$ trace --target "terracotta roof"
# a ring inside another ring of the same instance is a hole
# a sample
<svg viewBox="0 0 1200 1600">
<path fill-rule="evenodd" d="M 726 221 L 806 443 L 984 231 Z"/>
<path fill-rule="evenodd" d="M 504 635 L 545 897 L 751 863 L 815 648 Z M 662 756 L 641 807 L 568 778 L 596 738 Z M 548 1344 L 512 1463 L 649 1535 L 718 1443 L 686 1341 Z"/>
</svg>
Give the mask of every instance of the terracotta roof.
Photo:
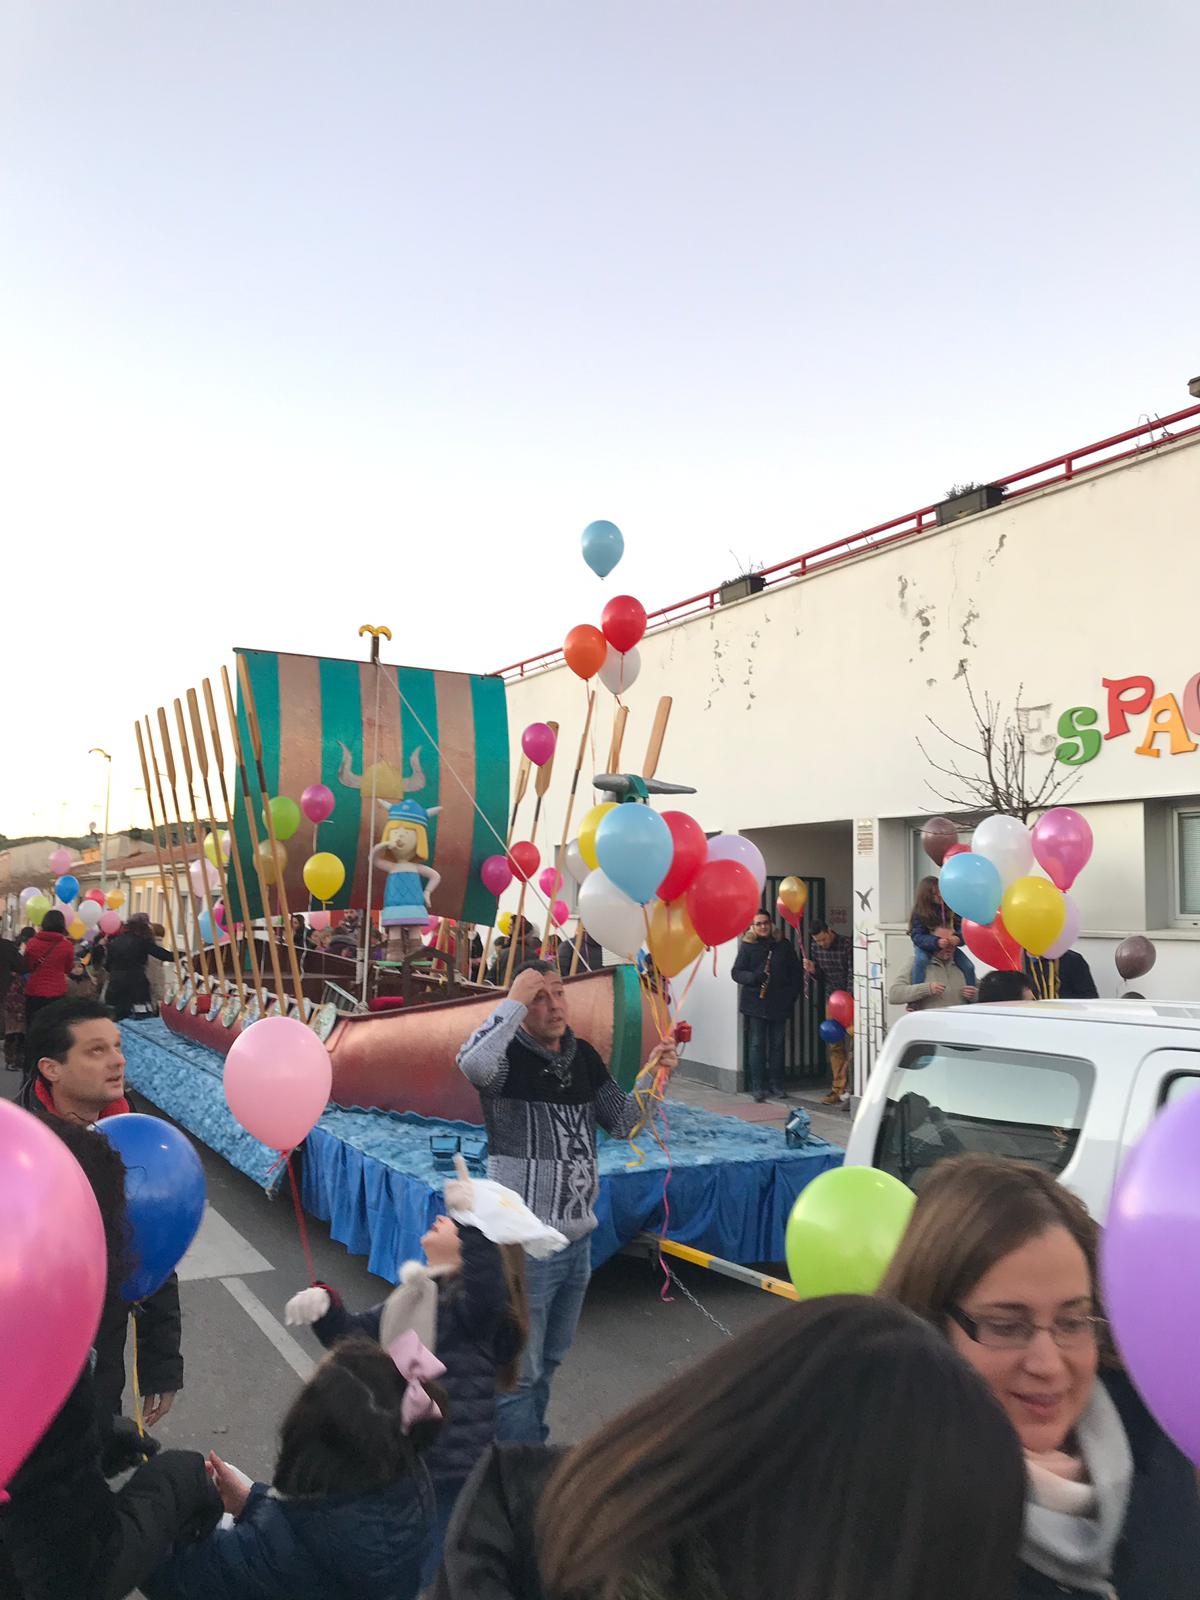
<svg viewBox="0 0 1200 1600">
<path fill-rule="evenodd" d="M 129 855 L 112 858 L 107 865 L 110 877 L 131 870 L 141 870 L 158 867 L 158 854 L 151 844 Z M 178 846 L 172 846 L 169 851 L 163 851 L 165 863 L 169 868 L 172 864 L 183 865 L 197 858 L 201 852 L 201 847 L 193 842 L 183 845 L 182 853 Z M 86 866 L 74 864 L 71 870 L 81 882 L 100 878 L 100 865 L 90 863 Z"/>
</svg>

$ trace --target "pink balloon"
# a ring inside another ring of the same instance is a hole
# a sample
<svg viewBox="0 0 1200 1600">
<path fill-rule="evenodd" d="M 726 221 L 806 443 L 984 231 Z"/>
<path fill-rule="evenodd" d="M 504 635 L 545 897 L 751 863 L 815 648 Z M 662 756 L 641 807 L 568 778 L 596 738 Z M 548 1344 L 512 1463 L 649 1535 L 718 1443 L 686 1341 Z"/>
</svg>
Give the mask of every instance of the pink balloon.
<svg viewBox="0 0 1200 1600">
<path fill-rule="evenodd" d="M 105 1294 L 107 1259 L 104 1229 L 91 1186 L 66 1146 L 32 1115 L 0 1099 L 0 1243 L 0 1348 L 5 1352 L 0 1367 L 0 1487 L 7 1484 L 33 1448 L 75 1384 L 93 1343 Z"/>
<path fill-rule="evenodd" d="M 306 787 L 301 796 L 300 805 L 305 817 L 318 826 L 332 814 L 335 806 L 335 795 L 325 784 L 316 783 Z"/>
<path fill-rule="evenodd" d="M 766 877 L 766 866 L 761 851 L 749 839 L 733 834 L 720 834 L 708 840 L 707 860 L 735 860 L 746 866 L 753 875 L 761 892 L 765 885 Z"/>
<path fill-rule="evenodd" d="M 553 866 L 548 866 L 539 874 L 538 883 L 540 888 L 547 898 L 551 898 L 556 895 L 562 883 L 561 875 Z"/>
<path fill-rule="evenodd" d="M 529 725 L 524 731 L 522 737 L 522 749 L 524 753 L 534 765 L 543 766 L 553 757 L 556 746 L 556 733 L 547 723 L 536 722 Z"/>
<path fill-rule="evenodd" d="M 225 909 L 223 901 L 217 900 L 213 905 L 213 918 L 218 928 L 224 929 L 225 925 Z"/>
<path fill-rule="evenodd" d="M 485 859 L 480 869 L 481 879 L 488 892 L 496 896 L 502 895 L 513 881 L 512 869 L 504 856 L 492 856 Z"/>
<path fill-rule="evenodd" d="M 116 911 L 108 910 L 100 917 L 98 925 L 101 932 L 109 936 L 114 935 L 120 931 L 122 924 L 122 919 Z"/>
<path fill-rule="evenodd" d="M 49 866 L 56 876 L 64 874 L 68 871 L 72 859 L 71 852 L 64 847 L 59 847 L 52 852 L 49 857 Z"/>
<path fill-rule="evenodd" d="M 269 1017 L 257 1021 L 239 1036 L 227 1055 L 224 1076 L 225 1095 L 232 1114 L 244 1128 L 269 1148 L 291 1152 L 312 1130 L 328 1103 L 332 1084 L 332 1067 L 327 1049 L 306 1025 L 293 1018 Z"/>
<path fill-rule="evenodd" d="M 1064 893 L 1066 916 L 1062 933 L 1054 945 L 1044 952 L 1044 959 L 1056 960 L 1073 947 L 1078 938 L 1081 925 L 1081 915 L 1077 906 L 1069 894 Z"/>
<path fill-rule="evenodd" d="M 203 900 L 205 882 L 210 892 L 220 886 L 220 878 L 217 870 L 207 858 L 198 858 L 191 863 L 188 869 L 188 874 L 194 897 L 198 900 Z"/>
<path fill-rule="evenodd" d="M 1044 814 L 1032 828 L 1032 846 L 1034 856 L 1054 885 L 1064 892 L 1070 888 L 1090 859 L 1093 848 L 1093 835 L 1090 825 L 1080 813 L 1069 807 L 1055 807 Z"/>
<path fill-rule="evenodd" d="M 553 921 L 560 927 L 566 923 L 570 915 L 570 908 L 566 902 L 560 899 L 554 902 L 552 910 Z"/>
<path fill-rule="evenodd" d="M 327 911 L 310 912 L 308 917 L 309 925 L 312 930 L 320 932 L 330 927 L 331 921 L 331 914 Z"/>
</svg>

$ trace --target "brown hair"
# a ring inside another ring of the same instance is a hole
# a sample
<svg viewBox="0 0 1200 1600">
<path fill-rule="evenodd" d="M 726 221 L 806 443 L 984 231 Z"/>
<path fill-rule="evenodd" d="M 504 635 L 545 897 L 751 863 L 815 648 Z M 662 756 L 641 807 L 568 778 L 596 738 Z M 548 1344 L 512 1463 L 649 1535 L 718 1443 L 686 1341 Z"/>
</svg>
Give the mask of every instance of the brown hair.
<svg viewBox="0 0 1200 1600">
<path fill-rule="evenodd" d="M 510 1392 L 516 1389 L 519 1377 L 522 1356 L 528 1342 L 530 1323 L 527 1277 L 524 1247 L 518 1244 L 498 1245 L 504 1280 L 508 1295 L 508 1316 L 518 1335 L 517 1347 L 512 1357 L 497 1373 L 497 1388 L 504 1392 Z"/>
<path fill-rule="evenodd" d="M 985 1384 L 935 1331 L 893 1302 L 841 1295 L 783 1307 L 615 1419 L 567 1457 L 545 1490 L 538 1513 L 539 1558 L 548 1594 L 558 1600 L 583 1592 L 608 1600 L 629 1580 L 664 1562 L 675 1573 L 665 1592 L 691 1593 L 689 1578 L 710 1565 L 727 1600 L 920 1600 L 949 1594 L 957 1600 L 1010 1600 L 1016 1568 L 1025 1474 L 1017 1437 Z M 781 1524 L 781 1492 L 806 1518 L 794 1537 Z"/>
<path fill-rule="evenodd" d="M 918 921 L 931 930 L 946 923 L 949 915 L 941 896 L 939 882 L 935 876 L 930 875 L 921 879 L 917 886 L 916 895 L 910 919 Z"/>
</svg>

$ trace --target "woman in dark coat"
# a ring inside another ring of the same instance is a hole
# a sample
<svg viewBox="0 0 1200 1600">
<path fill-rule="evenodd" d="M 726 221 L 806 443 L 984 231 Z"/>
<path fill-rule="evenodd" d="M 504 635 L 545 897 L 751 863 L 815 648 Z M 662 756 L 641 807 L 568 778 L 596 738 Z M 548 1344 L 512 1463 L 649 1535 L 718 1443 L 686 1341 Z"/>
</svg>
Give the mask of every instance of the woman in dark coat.
<svg viewBox="0 0 1200 1600">
<path fill-rule="evenodd" d="M 171 953 L 156 943 L 148 916 L 139 912 L 129 919 L 124 930 L 109 941 L 106 953 L 108 976 L 106 1003 L 113 1008 L 118 1022 L 136 1014 L 147 1015 L 152 1011 L 151 987 L 147 967 L 149 959 L 164 962 L 172 960 Z"/>
</svg>

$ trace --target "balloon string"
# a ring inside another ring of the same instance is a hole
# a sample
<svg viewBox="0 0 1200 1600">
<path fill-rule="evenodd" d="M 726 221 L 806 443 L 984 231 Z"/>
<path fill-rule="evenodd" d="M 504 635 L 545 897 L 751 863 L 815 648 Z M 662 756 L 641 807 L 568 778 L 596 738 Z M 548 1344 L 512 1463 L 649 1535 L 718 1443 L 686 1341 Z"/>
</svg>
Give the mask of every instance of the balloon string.
<svg viewBox="0 0 1200 1600">
<path fill-rule="evenodd" d="M 130 1311 L 130 1319 L 132 1326 L 132 1385 L 134 1400 L 134 1416 L 139 1437 L 145 1437 L 144 1410 L 140 1387 L 138 1345 L 138 1318 L 135 1308 Z"/>
<path fill-rule="evenodd" d="M 285 1158 L 301 1242 L 309 1278 L 310 1285 L 316 1285 L 316 1272 L 298 1188 L 291 1159 L 293 1152 L 288 1152 Z"/>
</svg>

